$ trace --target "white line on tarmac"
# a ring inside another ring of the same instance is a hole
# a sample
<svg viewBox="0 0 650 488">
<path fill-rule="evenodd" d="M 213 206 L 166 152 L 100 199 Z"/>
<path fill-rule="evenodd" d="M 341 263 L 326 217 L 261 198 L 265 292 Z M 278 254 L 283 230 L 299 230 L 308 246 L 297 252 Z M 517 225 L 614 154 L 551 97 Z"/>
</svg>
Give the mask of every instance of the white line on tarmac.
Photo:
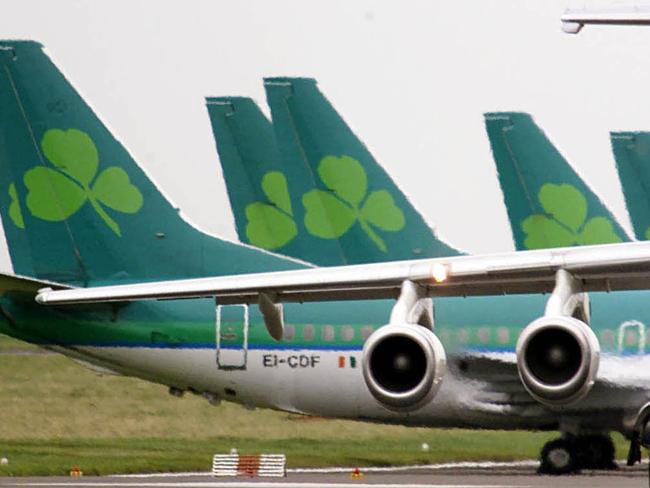
<svg viewBox="0 0 650 488">
<path fill-rule="evenodd" d="M 130 482 L 115 484 L 116 483 L 74 481 L 76 482 L 58 482 L 24 483 L 12 485 L 18 487 L 72 487 L 76 486 L 83 487 L 113 487 L 162 488 L 249 488 L 253 487 L 260 488 L 404 488 L 405 484 L 360 484 L 356 482 L 334 483 L 324 483 L 320 482 L 314 483 L 286 482 L 281 481 L 273 482 L 256 482 L 252 481 L 236 482 Z M 459 488 L 471 486 L 465 484 L 409 484 L 409 488 Z M 503 488 L 503 485 L 494 485 L 490 484 L 476 485 L 472 484 L 471 488 Z M 517 488 L 530 488 L 530 485 L 508 485 Z"/>
<path fill-rule="evenodd" d="M 170 478 L 177 477 L 210 477 L 214 476 L 212 472 L 208 471 L 202 472 L 182 472 L 160 473 L 152 473 L 130 474 L 117 474 L 107 475 L 107 477 L 114 478 L 152 478 L 163 477 L 161 478 L 170 477 Z"/>
<path fill-rule="evenodd" d="M 459 462 L 422 465 L 384 467 L 375 467 L 359 468 L 361 472 L 373 473 L 374 472 L 397 472 L 423 470 L 462 469 L 483 469 L 498 468 L 535 467 L 539 465 L 539 461 L 535 460 L 523 460 L 525 461 L 507 462 Z M 310 473 L 343 473 L 352 472 L 355 468 L 346 468 L 334 467 L 332 468 L 299 468 L 287 470 L 288 473 L 299 473 L 303 474 Z"/>
<path fill-rule="evenodd" d="M 386 467 L 359 467 L 360 471 L 364 473 L 396 472 L 425 470 L 460 469 L 480 469 L 503 468 L 532 467 L 536 467 L 540 464 L 538 460 L 521 460 L 523 461 L 501 462 L 486 461 L 474 462 L 456 462 L 421 465 L 413 465 Z M 111 477 L 126 478 L 145 478 L 168 477 L 195 477 L 212 476 L 212 472 L 188 472 L 184 473 L 158 473 L 136 474 L 123 474 L 111 475 Z M 354 471 L 357 467 L 330 467 L 328 468 L 299 468 L 287 469 L 287 473 L 292 474 L 321 474 L 350 473 Z"/>
<path fill-rule="evenodd" d="M 421 465 L 393 466 L 394 467 L 358 467 L 362 473 L 373 473 L 415 471 L 440 470 L 447 469 L 480 469 L 503 468 L 536 467 L 540 464 L 538 460 L 521 460 L 523 461 L 501 462 L 488 461 L 470 462 L 456 462 Z M 165 478 L 188 477 L 209 477 L 213 476 L 212 472 L 207 471 L 203 472 L 150 473 L 140 474 L 123 474 L 109 475 L 109 477 L 122 478 Z M 328 468 L 299 468 L 287 469 L 287 474 L 321 474 L 352 473 L 356 467 L 330 467 Z M 627 460 L 617 460 L 618 464 L 624 465 Z M 648 460 L 646 459 L 641 461 L 641 465 L 647 464 Z"/>
</svg>

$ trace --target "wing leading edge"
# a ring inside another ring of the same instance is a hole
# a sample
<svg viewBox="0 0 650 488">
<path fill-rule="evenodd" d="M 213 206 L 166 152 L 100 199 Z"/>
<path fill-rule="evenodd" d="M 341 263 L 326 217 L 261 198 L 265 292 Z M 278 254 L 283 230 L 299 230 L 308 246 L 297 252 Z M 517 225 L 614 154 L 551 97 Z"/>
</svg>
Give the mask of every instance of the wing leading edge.
<svg viewBox="0 0 650 488">
<path fill-rule="evenodd" d="M 357 299 L 379 299 L 399 296 L 402 282 L 411 281 L 423 286 L 428 296 L 463 296 L 550 292 L 554 289 L 558 270 L 565 270 L 578 280 L 583 291 L 612 291 L 650 288 L 650 242 L 601 245 L 455 257 L 272 272 L 181 280 L 60 290 L 42 289 L 36 297 L 37 302 L 46 305 L 131 301 L 136 300 L 215 297 L 222 303 L 256 303 L 262 293 L 276 302 L 294 302 Z"/>
</svg>

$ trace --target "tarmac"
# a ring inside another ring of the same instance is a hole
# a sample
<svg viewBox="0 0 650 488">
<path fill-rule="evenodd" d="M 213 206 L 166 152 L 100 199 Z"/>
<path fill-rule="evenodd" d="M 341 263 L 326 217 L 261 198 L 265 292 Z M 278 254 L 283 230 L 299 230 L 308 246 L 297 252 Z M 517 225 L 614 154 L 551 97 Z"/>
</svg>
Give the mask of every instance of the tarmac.
<svg viewBox="0 0 650 488">
<path fill-rule="evenodd" d="M 364 472 L 361 479 L 352 479 L 350 471 L 332 472 L 291 472 L 284 478 L 250 478 L 244 477 L 216 478 L 208 473 L 196 473 L 106 476 L 98 477 L 36 477 L 0 478 L 0 487 L 65 487 L 88 488 L 110 487 L 135 488 L 301 488 L 395 488 L 400 487 L 423 488 L 445 488 L 550 487 L 557 488 L 606 487 L 627 488 L 648 486 L 648 464 L 631 468 L 623 467 L 616 471 L 591 471 L 569 476 L 541 476 L 536 474 L 533 466 L 424 469 L 394 471 Z"/>
</svg>

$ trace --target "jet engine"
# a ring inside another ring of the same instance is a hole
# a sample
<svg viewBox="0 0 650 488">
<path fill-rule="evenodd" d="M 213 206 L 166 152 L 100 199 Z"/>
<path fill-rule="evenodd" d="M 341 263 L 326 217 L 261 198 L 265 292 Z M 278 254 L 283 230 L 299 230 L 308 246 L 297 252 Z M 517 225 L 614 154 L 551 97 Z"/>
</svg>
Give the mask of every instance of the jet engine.
<svg viewBox="0 0 650 488">
<path fill-rule="evenodd" d="M 600 350 L 599 342 L 591 328 L 584 322 L 575 318 L 566 316 L 544 316 L 530 323 L 520 334 L 516 347 L 517 363 L 520 377 L 526 389 L 537 401 L 550 406 L 565 405 L 579 400 L 589 392 L 593 385 L 598 371 Z"/>
<path fill-rule="evenodd" d="M 379 328 L 369 337 L 364 346 L 362 360 L 362 369 L 365 381 L 371 393 L 381 404 L 390 409 L 401 411 L 415 410 L 432 399 L 437 391 L 446 370 L 446 356 L 443 346 L 435 334 L 424 326 L 412 324 L 391 324 Z"/>
</svg>

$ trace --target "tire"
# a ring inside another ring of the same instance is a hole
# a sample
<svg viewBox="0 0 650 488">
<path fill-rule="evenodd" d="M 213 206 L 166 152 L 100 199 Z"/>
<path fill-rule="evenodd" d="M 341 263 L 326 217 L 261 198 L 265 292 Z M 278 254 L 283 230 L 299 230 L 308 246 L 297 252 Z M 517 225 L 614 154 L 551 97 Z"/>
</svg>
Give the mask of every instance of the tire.
<svg viewBox="0 0 650 488">
<path fill-rule="evenodd" d="M 600 469 L 609 470 L 618 469 L 615 460 L 615 448 L 612 439 L 607 435 L 587 435 L 576 438 L 575 445 L 576 443 L 577 462 L 580 469 Z"/>
<path fill-rule="evenodd" d="M 561 438 L 549 442 L 544 446 L 541 452 L 541 463 L 538 472 L 541 474 L 560 475 L 576 473 L 579 469 L 574 440 L 569 438 Z"/>
</svg>

